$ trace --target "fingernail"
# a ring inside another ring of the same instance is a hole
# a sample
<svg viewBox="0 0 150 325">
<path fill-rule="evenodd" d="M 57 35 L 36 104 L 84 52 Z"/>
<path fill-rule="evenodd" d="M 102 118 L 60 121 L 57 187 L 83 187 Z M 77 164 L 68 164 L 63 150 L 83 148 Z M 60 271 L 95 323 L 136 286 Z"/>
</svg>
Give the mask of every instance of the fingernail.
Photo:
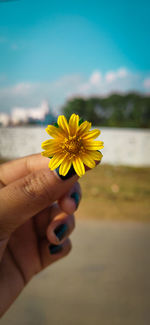
<svg viewBox="0 0 150 325">
<path fill-rule="evenodd" d="M 56 170 L 56 172 L 58 175 L 62 180 L 66 180 L 74 176 L 75 174 L 76 176 L 76 173 L 73 167 L 73 165 L 68 172 L 66 176 L 63 176 L 59 174 L 59 166 Z"/>
<path fill-rule="evenodd" d="M 79 192 L 74 192 L 71 194 L 71 198 L 74 199 L 76 206 L 76 210 L 78 208 L 79 202 L 80 201 L 80 197 L 78 193 Z"/>
<path fill-rule="evenodd" d="M 56 236 L 59 240 L 60 241 L 64 238 L 66 234 L 68 229 L 68 225 L 66 224 L 62 224 L 60 225 L 56 228 L 54 232 Z"/>
<path fill-rule="evenodd" d="M 49 248 L 50 254 L 52 254 L 53 255 L 58 253 L 62 251 L 62 245 L 55 245 L 51 244 L 50 246 L 49 244 Z"/>
</svg>

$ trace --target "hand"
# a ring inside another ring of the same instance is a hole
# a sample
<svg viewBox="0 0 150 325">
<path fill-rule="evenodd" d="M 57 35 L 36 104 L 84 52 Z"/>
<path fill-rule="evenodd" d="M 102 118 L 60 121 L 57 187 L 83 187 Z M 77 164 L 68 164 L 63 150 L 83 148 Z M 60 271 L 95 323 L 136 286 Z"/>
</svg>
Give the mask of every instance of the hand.
<svg viewBox="0 0 150 325">
<path fill-rule="evenodd" d="M 69 253 L 71 248 L 71 243 L 68 237 L 74 228 L 75 224 L 73 213 L 76 209 L 76 201 L 69 195 L 76 193 L 75 197 L 80 199 L 81 195 L 80 188 L 77 182 L 77 175 L 65 181 L 60 179 L 55 173 L 50 171 L 48 167 L 48 159 L 39 155 L 34 155 L 6 163 L 0 166 L 0 316 L 6 311 L 31 278 L 47 266 L 63 257 Z"/>
</svg>

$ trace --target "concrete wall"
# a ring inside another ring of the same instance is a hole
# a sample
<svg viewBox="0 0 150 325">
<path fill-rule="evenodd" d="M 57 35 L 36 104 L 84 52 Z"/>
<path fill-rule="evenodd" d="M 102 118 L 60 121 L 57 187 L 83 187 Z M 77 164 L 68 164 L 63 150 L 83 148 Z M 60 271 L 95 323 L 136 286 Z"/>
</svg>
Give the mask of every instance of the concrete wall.
<svg viewBox="0 0 150 325">
<path fill-rule="evenodd" d="M 103 155 L 103 163 L 109 163 L 118 165 L 141 166 L 150 166 L 150 130 L 134 129 L 108 128 L 101 128 L 101 134 L 99 140 L 105 141 L 104 142 L 105 147 L 102 151 Z M 0 128 L 0 157 L 13 158 L 21 157 L 28 154 L 36 153 L 41 151 L 41 143 L 45 140 L 50 138 L 43 127 L 18 127 L 14 128 Z"/>
</svg>

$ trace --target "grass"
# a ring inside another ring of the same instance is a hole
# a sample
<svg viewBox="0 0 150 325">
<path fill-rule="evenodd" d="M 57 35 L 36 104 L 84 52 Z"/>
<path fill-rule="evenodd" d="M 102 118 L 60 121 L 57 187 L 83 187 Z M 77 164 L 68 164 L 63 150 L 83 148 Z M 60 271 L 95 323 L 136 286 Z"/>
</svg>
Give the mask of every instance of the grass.
<svg viewBox="0 0 150 325">
<path fill-rule="evenodd" d="M 83 197 L 81 202 L 80 207 L 76 214 L 80 218 L 90 218 L 100 220 L 125 220 L 140 221 L 145 222 L 150 221 L 150 168 L 135 168 L 131 167 L 119 166 L 104 165 L 102 164 L 86 174 L 80 181 L 82 188 Z M 4 160 L 0 159 L 0 163 L 4 163 Z"/>
<path fill-rule="evenodd" d="M 81 187 L 82 185 L 83 197 L 82 202 L 79 210 L 77 213 L 78 217 L 86 218 L 90 218 L 102 220 L 103 219 L 120 220 L 150 221 L 150 168 L 133 168 L 129 167 L 104 165 L 100 165 L 91 171 L 86 174 L 87 175 L 80 180 Z"/>
</svg>

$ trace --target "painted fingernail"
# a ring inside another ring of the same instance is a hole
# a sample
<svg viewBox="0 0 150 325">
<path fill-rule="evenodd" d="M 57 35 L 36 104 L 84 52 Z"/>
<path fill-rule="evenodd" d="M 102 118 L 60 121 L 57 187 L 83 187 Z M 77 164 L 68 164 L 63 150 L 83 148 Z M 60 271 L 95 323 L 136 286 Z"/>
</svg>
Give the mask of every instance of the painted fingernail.
<svg viewBox="0 0 150 325">
<path fill-rule="evenodd" d="M 62 251 L 62 245 L 55 245 L 51 244 L 50 246 L 49 244 L 49 250 L 50 254 L 52 254 L 53 255 L 58 253 Z"/>
<path fill-rule="evenodd" d="M 62 224 L 60 225 L 56 228 L 54 232 L 56 236 L 59 240 L 60 241 L 64 238 L 68 230 L 68 225 L 66 224 Z"/>
<path fill-rule="evenodd" d="M 80 201 L 80 197 L 78 193 L 79 192 L 74 192 L 71 194 L 71 198 L 74 199 L 76 205 L 76 209 L 77 209 Z"/>
<path fill-rule="evenodd" d="M 63 176 L 59 174 L 59 166 L 56 170 L 56 172 L 58 175 L 62 180 L 66 180 L 74 176 L 75 174 L 76 176 L 76 173 L 73 167 L 73 165 L 68 172 L 66 176 Z"/>
</svg>

